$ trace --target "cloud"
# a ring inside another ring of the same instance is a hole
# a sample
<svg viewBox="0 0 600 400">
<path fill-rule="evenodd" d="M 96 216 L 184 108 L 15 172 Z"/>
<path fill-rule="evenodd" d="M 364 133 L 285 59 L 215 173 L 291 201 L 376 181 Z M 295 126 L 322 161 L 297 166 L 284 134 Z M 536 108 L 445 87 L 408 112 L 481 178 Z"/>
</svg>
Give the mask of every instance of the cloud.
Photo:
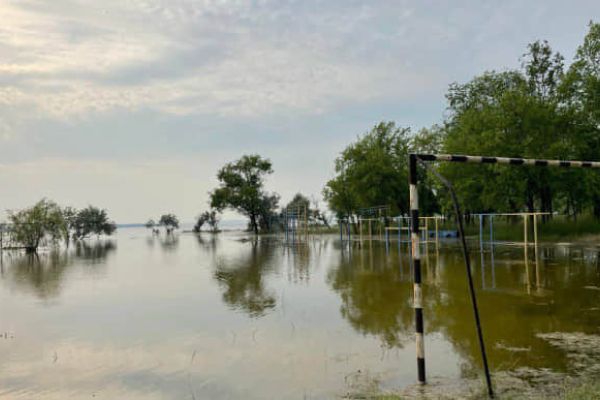
<svg viewBox="0 0 600 400">
<path fill-rule="evenodd" d="M 5 55 L 0 71 L 7 84 L 0 93 L 0 100 L 13 106 L 32 107 L 45 115 L 65 119 L 119 109 L 134 111 L 147 108 L 175 115 L 203 114 L 250 117 L 290 112 L 323 113 L 350 97 L 359 102 L 390 95 L 400 87 L 406 97 L 427 86 L 432 77 L 408 70 L 401 63 L 390 69 L 389 61 L 365 58 L 368 41 L 381 39 L 366 32 L 360 46 L 350 47 L 344 34 L 371 17 L 365 7 L 333 13 L 307 13 L 297 7 L 262 2 L 184 1 L 151 1 L 103 2 L 103 8 L 84 7 L 82 3 L 71 1 L 51 5 L 36 1 L 4 5 L 1 10 L 7 23 L 0 27 L 0 54 Z M 305 18 L 306 26 L 316 29 L 311 33 L 297 18 Z"/>
</svg>

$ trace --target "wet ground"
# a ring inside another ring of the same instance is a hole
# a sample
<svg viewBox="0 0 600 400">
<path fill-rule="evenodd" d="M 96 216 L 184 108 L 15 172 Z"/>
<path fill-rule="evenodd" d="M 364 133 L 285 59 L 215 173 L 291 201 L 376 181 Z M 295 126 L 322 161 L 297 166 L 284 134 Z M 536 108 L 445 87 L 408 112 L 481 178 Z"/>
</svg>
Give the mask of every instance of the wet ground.
<svg viewBox="0 0 600 400">
<path fill-rule="evenodd" d="M 286 245 L 274 237 L 249 240 L 241 233 L 166 236 L 154 237 L 142 229 L 122 229 L 114 239 L 74 246 L 67 251 L 45 251 L 36 258 L 15 252 L 3 252 L 0 280 L 0 399 L 126 398 L 131 399 L 301 399 L 360 398 L 371 393 L 397 393 L 420 396 L 424 388 L 415 387 L 416 371 L 412 301 L 412 279 L 406 245 L 385 247 L 382 242 L 354 243 L 351 249 L 341 246 L 337 236 L 321 236 L 302 244 Z M 481 247 L 474 241 L 471 255 L 490 366 L 499 390 L 558 390 L 565 380 L 597 372 L 600 358 L 600 251 L 591 245 L 545 244 L 536 250 L 512 246 Z M 462 257 L 455 242 L 449 241 L 422 247 L 427 370 L 432 394 L 461 397 L 465 390 L 480 391 L 481 365 Z"/>
</svg>

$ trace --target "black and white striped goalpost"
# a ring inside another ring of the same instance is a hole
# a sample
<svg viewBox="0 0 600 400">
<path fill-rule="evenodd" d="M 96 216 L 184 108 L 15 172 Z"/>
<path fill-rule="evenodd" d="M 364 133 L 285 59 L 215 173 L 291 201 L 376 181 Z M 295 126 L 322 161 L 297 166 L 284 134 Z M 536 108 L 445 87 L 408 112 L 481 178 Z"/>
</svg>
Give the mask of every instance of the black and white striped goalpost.
<svg viewBox="0 0 600 400">
<path fill-rule="evenodd" d="M 410 205 L 411 227 L 411 241 L 413 269 L 413 304 L 415 315 L 416 346 L 418 381 L 424 384 L 426 379 L 425 374 L 424 337 L 423 310 L 422 305 L 421 275 L 420 254 L 419 215 L 417 164 L 417 155 L 411 154 L 409 158 L 409 191 Z"/>
<path fill-rule="evenodd" d="M 438 161 L 483 164 L 503 164 L 519 166 L 529 166 L 575 168 L 600 168 L 600 162 L 594 161 L 574 161 L 515 158 L 440 154 L 409 154 L 409 197 L 411 221 L 411 241 L 414 278 L 413 287 L 413 304 L 415 316 L 415 323 L 418 382 L 426 383 L 425 364 L 424 337 L 423 303 L 421 283 L 420 248 L 419 225 L 419 212 L 417 162 L 434 162 Z M 478 324 L 477 311 L 475 310 Z M 484 357 L 484 362 L 487 363 Z"/>
</svg>

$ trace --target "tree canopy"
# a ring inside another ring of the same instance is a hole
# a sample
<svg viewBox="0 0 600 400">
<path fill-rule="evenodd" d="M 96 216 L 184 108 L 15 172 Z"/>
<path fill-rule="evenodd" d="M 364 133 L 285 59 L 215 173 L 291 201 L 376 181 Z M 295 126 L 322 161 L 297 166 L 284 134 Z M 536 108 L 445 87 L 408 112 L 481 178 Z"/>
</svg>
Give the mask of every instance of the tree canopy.
<svg viewBox="0 0 600 400">
<path fill-rule="evenodd" d="M 169 231 L 180 228 L 179 227 L 179 221 L 177 217 L 173 214 L 162 214 L 159 220 L 159 225 L 164 227 Z"/>
<path fill-rule="evenodd" d="M 9 212 L 9 220 L 11 224 L 11 233 L 15 241 L 23 245 L 27 252 L 35 252 L 41 244 L 43 239 L 48 238 L 55 242 L 64 236 L 66 226 L 61 209 L 56 203 L 46 199 L 42 199 L 31 207 L 15 212 Z"/>
<path fill-rule="evenodd" d="M 94 235 L 98 236 L 103 235 L 111 235 L 116 229 L 116 224 L 108 219 L 107 211 L 93 206 L 88 206 L 88 207 L 77 212 L 73 222 L 74 232 L 73 237 L 78 240 Z"/>
<path fill-rule="evenodd" d="M 380 122 L 370 131 L 348 146 L 335 161 L 335 168 L 336 176 L 326 184 L 323 194 L 329 205 L 339 216 L 349 216 L 355 214 L 359 209 L 380 205 L 387 205 L 391 207 L 392 213 L 408 214 L 408 155 L 414 140 L 408 128 L 399 128 L 392 122 Z M 428 211 L 434 211 L 436 204 L 429 201 L 425 207 Z M 427 187 L 423 185 L 421 190 L 428 191 Z M 434 197 L 424 194 L 423 198 Z"/>
<path fill-rule="evenodd" d="M 273 172 L 271 162 L 258 155 L 244 155 L 239 160 L 228 163 L 220 169 L 217 175 L 219 186 L 210 195 L 212 207 L 219 211 L 229 208 L 238 212 L 249 218 L 249 229 L 258 234 L 259 229 L 269 229 L 271 216 L 276 212 L 279 199 L 279 195 L 266 193 L 264 189 L 264 178 Z"/>
<path fill-rule="evenodd" d="M 57 203 L 43 198 L 33 206 L 16 212 L 9 212 L 10 230 L 13 239 L 20 244 L 29 252 L 35 252 L 45 240 L 57 244 L 62 238 L 68 246 L 70 239 L 80 240 L 88 237 L 92 234 L 99 235 L 111 235 L 116 229 L 115 223 L 109 220 L 106 211 L 92 206 L 79 210 L 69 207 L 61 208 Z"/>
<path fill-rule="evenodd" d="M 565 73 L 563 56 L 553 51 L 548 42 L 537 41 L 528 46 L 528 52 L 523 56 L 521 70 L 501 72 L 487 72 L 463 84 L 452 84 L 447 95 L 449 115 L 443 128 L 441 150 L 448 153 L 536 158 L 594 160 L 600 159 L 600 128 L 597 111 L 599 92 L 600 27 L 596 24 L 592 24 L 582 46 L 578 49 L 575 61 Z M 496 165 L 485 166 L 440 164 L 440 172 L 452 180 L 466 211 L 531 211 L 538 210 L 548 212 L 559 210 L 574 216 L 591 206 L 600 216 L 600 181 L 597 175 L 583 170 L 568 170 L 525 168 L 508 168 Z M 442 196 L 441 201 L 445 209 L 449 208 L 448 197 Z M 439 188 L 440 195 L 445 189 Z"/>
</svg>

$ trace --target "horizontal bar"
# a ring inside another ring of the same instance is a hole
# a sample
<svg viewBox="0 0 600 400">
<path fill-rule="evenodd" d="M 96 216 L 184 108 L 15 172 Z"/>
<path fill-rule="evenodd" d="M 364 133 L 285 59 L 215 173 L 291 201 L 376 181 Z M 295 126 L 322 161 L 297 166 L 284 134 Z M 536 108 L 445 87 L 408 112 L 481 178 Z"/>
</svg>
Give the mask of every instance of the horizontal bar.
<svg viewBox="0 0 600 400">
<path fill-rule="evenodd" d="M 478 216 L 524 216 L 543 215 L 552 215 L 552 213 L 548 212 L 523 212 L 521 213 L 472 213 L 469 215 Z"/>
<path fill-rule="evenodd" d="M 600 162 L 596 161 L 553 160 L 519 158 L 497 157 L 474 156 L 466 155 L 430 154 L 414 154 L 417 158 L 423 161 L 437 161 L 460 162 L 466 163 L 493 164 L 528 165 L 533 166 L 542 166 L 561 167 L 566 168 L 570 167 L 575 168 L 600 168 Z"/>
</svg>

